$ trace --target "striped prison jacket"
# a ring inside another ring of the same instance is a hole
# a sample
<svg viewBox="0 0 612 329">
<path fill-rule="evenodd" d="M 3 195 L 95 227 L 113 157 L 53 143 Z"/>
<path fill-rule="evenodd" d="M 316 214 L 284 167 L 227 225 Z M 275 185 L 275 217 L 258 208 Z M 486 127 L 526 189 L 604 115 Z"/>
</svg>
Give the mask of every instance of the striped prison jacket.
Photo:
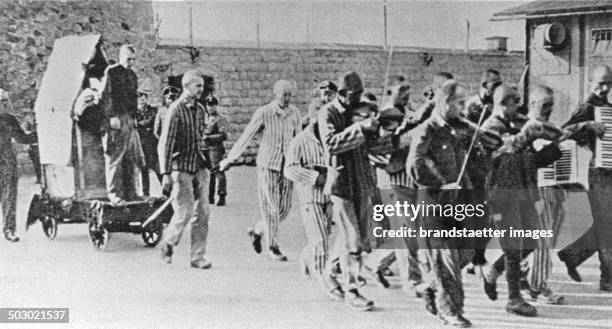
<svg viewBox="0 0 612 329">
<path fill-rule="evenodd" d="M 169 108 L 163 123 L 163 127 L 158 146 L 158 153 L 160 165 L 160 172 L 167 175 L 173 171 L 182 171 L 194 173 L 208 165 L 206 158 L 199 149 L 199 147 L 205 127 L 205 111 L 203 107 L 195 101 L 190 101 L 183 95 L 177 101 L 173 102 Z"/>
<path fill-rule="evenodd" d="M 280 108 L 277 102 L 274 101 L 257 109 L 240 137 L 236 142 L 228 154 L 227 158 L 231 163 L 237 160 L 257 133 L 262 132 L 261 140 L 256 161 L 258 166 L 278 171 L 282 171 L 284 164 L 284 155 L 292 138 L 296 136 L 301 130 L 301 118 L 299 112 L 296 107 L 290 105 L 285 109 Z"/>
<path fill-rule="evenodd" d="M 327 164 L 327 158 L 322 145 L 317 136 L 318 132 L 318 128 L 316 122 L 310 124 L 290 142 L 288 150 L 286 154 L 285 176 L 294 182 L 299 195 L 299 199 L 302 204 L 311 203 L 328 203 L 330 198 L 323 193 L 324 184 L 317 184 L 316 181 L 320 174 L 325 174 L 316 170 L 317 167 L 322 168 L 326 168 Z"/>
</svg>

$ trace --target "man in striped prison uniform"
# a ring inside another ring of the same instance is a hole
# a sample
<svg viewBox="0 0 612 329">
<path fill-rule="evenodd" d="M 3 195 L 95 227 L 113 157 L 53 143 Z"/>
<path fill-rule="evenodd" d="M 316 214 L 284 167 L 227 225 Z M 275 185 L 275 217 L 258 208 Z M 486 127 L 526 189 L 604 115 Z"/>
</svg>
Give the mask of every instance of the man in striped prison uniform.
<svg viewBox="0 0 612 329">
<path fill-rule="evenodd" d="M 302 253 L 303 270 L 320 278 L 323 273 L 327 259 L 329 230 L 331 210 L 329 197 L 322 192 L 326 178 L 327 170 L 326 156 L 319 138 L 318 123 L 315 121 L 310 124 L 290 142 L 286 155 L 285 176 L 295 183 L 301 205 L 300 206 L 304 228 L 306 233 L 307 243 Z"/>
<path fill-rule="evenodd" d="M 174 213 L 165 233 L 165 241 L 161 249 L 162 258 L 167 264 L 172 262 L 173 246 L 177 246 L 187 223 L 191 221 L 191 267 L 205 269 L 211 268 L 211 263 L 204 258 L 208 232 L 209 209 L 208 198 L 208 163 L 200 147 L 205 127 L 205 110 L 197 101 L 203 92 L 204 84 L 201 74 L 196 71 L 188 71 L 182 76 L 183 93 L 180 98 L 171 104 L 164 122 L 158 148 L 158 153 L 160 164 L 160 170 L 163 175 L 162 184 L 163 190 L 171 192 L 170 196 Z"/>
<path fill-rule="evenodd" d="M 348 305 L 359 310 L 370 310 L 375 303 L 359 294 L 358 288 L 358 277 L 361 266 L 361 256 L 364 240 L 363 233 L 367 234 L 368 222 L 372 220 L 373 202 L 376 187 L 372 175 L 372 170 L 367 153 L 384 154 L 393 150 L 391 139 L 379 137 L 379 125 L 376 119 L 358 114 L 365 104 L 360 102 L 363 86 L 360 76 L 354 72 L 348 72 L 340 78 L 337 97 L 319 111 L 318 121 L 321 140 L 325 151 L 330 157 L 328 161 L 329 165 L 325 191 L 329 193 L 332 204 L 332 217 L 334 224 L 332 231 L 332 246 L 322 281 L 330 297 L 334 299 L 345 299 Z M 336 258 L 338 258 L 345 290 L 343 289 L 333 273 Z"/>
<path fill-rule="evenodd" d="M 261 241 L 262 235 L 266 236 L 269 255 L 273 260 L 286 261 L 286 256 L 281 253 L 278 244 L 278 231 L 279 225 L 287 216 L 291 207 L 292 195 L 292 182 L 283 176 L 283 169 L 285 161 L 285 154 L 290 142 L 301 130 L 301 118 L 298 109 L 290 104 L 293 90 L 292 84 L 285 80 L 279 80 L 274 85 L 273 90 L 275 98 L 272 102 L 257 109 L 249 123 L 228 154 L 227 158 L 220 163 L 220 170 L 227 170 L 231 164 L 237 160 L 257 133 L 261 132 L 262 136 L 257 157 L 258 192 L 262 217 L 249 232 L 252 239 L 254 248 L 257 253 L 261 253 Z"/>
</svg>

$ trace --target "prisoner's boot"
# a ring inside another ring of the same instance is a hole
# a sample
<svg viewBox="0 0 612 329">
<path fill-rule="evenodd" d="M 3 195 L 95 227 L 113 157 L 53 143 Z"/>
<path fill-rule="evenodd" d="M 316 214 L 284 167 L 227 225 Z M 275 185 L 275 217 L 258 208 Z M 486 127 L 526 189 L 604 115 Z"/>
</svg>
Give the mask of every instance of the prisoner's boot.
<svg viewBox="0 0 612 329">
<path fill-rule="evenodd" d="M 202 258 L 191 262 L 191 264 L 190 264 L 192 268 L 203 269 L 209 269 L 212 267 L 212 263 L 211 262 L 207 260 Z"/>
<path fill-rule="evenodd" d="M 17 242 L 19 241 L 19 237 L 18 237 L 11 231 L 6 231 L 5 233 L 4 231 L 4 236 L 7 241 L 12 242 Z"/>
<path fill-rule="evenodd" d="M 321 284 L 325 293 L 333 300 L 340 301 L 345 298 L 345 293 L 341 287 L 335 276 L 325 273 L 321 276 Z"/>
<path fill-rule="evenodd" d="M 422 294 L 423 299 L 425 303 L 425 307 L 428 312 L 434 315 L 436 315 L 438 312 L 435 300 L 436 296 L 434 291 L 431 287 L 427 287 Z"/>
<path fill-rule="evenodd" d="M 442 320 L 445 325 L 450 325 L 461 328 L 468 328 L 472 326 L 472 323 L 461 314 L 449 314 L 445 315 L 439 314 L 438 317 Z"/>
<path fill-rule="evenodd" d="M 489 299 L 493 301 L 497 299 L 496 280 L 500 275 L 501 274 L 496 271 L 494 266 L 490 266 L 490 267 L 486 274 L 483 276 L 484 290 Z"/>
<path fill-rule="evenodd" d="M 253 247 L 255 252 L 259 254 L 262 250 L 261 240 L 262 238 L 262 234 L 256 232 L 252 229 L 247 232 L 247 233 L 250 238 L 251 238 L 252 244 Z"/>
<path fill-rule="evenodd" d="M 172 245 L 165 243 L 164 243 L 161 248 L 161 257 L 164 262 L 168 264 L 172 264 L 173 247 Z"/>
<path fill-rule="evenodd" d="M 357 289 L 349 289 L 345 294 L 345 301 L 351 308 L 362 311 L 366 311 L 371 310 L 374 306 L 374 302 L 368 299 L 361 295 Z"/>
<path fill-rule="evenodd" d="M 568 275 L 575 281 L 578 282 L 582 282 L 581 276 L 577 270 L 577 267 L 570 262 L 569 256 L 564 250 L 560 250 L 557 254 L 560 260 L 564 262 L 566 266 Z"/>
<path fill-rule="evenodd" d="M 217 203 L 217 206 L 225 206 L 226 204 L 226 196 L 224 195 L 219 195 L 219 199 Z"/>
<path fill-rule="evenodd" d="M 273 246 L 275 247 L 270 247 L 268 254 L 271 259 L 277 261 L 287 261 L 287 257 L 281 252 L 278 246 Z"/>
<path fill-rule="evenodd" d="M 517 299 L 512 299 L 507 303 L 506 308 L 506 312 L 514 314 L 529 317 L 533 317 L 537 315 L 537 309 L 532 305 L 528 303 L 521 298 L 515 298 Z"/>
</svg>

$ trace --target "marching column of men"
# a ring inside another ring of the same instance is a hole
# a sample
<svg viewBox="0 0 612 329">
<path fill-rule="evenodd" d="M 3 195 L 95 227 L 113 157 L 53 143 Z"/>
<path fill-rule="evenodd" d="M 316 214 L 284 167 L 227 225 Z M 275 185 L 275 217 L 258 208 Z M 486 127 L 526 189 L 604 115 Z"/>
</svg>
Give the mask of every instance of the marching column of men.
<svg viewBox="0 0 612 329">
<path fill-rule="evenodd" d="M 570 138 L 594 151 L 596 139 L 603 136 L 606 126 L 595 120 L 595 107 L 612 107 L 606 100 L 612 84 L 612 71 L 607 65 L 593 68 L 590 95 L 560 129 L 548 122 L 554 107 L 554 92 L 546 86 L 535 86 L 529 95 L 527 115 L 521 114 L 519 91 L 504 83 L 496 70 L 486 70 L 478 96 L 468 99 L 466 86 L 444 71 L 434 75 L 432 86 L 425 93 L 427 100 L 416 112 L 408 111 L 409 85 L 400 83 L 391 87 L 388 102 L 379 108 L 372 102 L 363 102 L 364 84 L 361 76 L 355 71 L 345 72 L 336 83 L 324 81 L 317 88 L 319 94 L 310 106 L 305 129 L 298 109 L 291 104 L 295 84 L 283 79 L 274 83 L 272 102 L 257 109 L 247 126 L 224 160 L 223 141 L 227 138 L 228 122 L 215 111 L 219 100 L 210 96 L 203 105 L 198 102 L 204 91 L 204 80 L 197 70 L 184 73 L 181 92 L 172 86 L 164 90 L 164 106 L 158 111 L 147 104 L 150 91 L 138 87 L 136 74 L 130 69 L 137 55 L 133 46 L 122 46 L 118 65 L 108 68 L 104 93 L 102 138 L 105 154 L 107 193 L 111 203 L 118 205 L 137 198 L 135 179 L 143 168 L 144 194 L 149 195 L 148 168 L 161 177 L 163 190 L 169 191 L 174 213 L 161 247 L 162 259 L 169 264 L 187 223 L 191 221 L 191 267 L 209 269 L 212 264 L 204 258 L 208 233 L 209 203 L 214 203 L 215 183 L 209 184 L 208 178 L 218 180 L 219 205 L 225 205 L 225 172 L 235 163 L 258 132 L 262 135 L 257 157 L 257 180 L 261 217 L 248 232 L 256 252 L 260 254 L 264 237 L 269 257 L 280 262 L 288 259 L 279 249 L 279 225 L 289 215 L 294 184 L 299 196 L 301 214 L 307 241 L 300 260 L 303 273 L 316 277 L 326 295 L 358 310 L 371 310 L 375 303 L 361 294 L 363 257 L 378 246 L 371 233 L 374 205 L 382 201 L 371 159 L 386 159 L 380 166 L 388 174 L 393 192 L 390 202 L 461 205 L 487 202 L 488 214 L 481 222 L 462 222 L 446 215 L 416 216 L 416 221 L 403 223 L 408 227 L 441 230 L 468 228 L 481 229 L 493 224 L 501 229 L 553 230 L 553 237 L 539 241 L 515 238 L 500 238 L 503 254 L 486 270 L 485 248 L 489 239 L 470 241 L 453 238 L 425 237 L 405 240 L 407 253 L 395 252 L 427 311 L 437 316 L 445 324 L 461 327 L 472 326 L 464 314 L 463 268 L 470 262 L 482 273 L 485 294 L 494 301 L 497 297 L 497 279 L 505 270 L 509 296 L 505 311 L 522 316 L 535 316 L 538 310 L 521 296 L 521 261 L 535 251 L 529 290 L 533 298 L 542 293 L 552 305 L 564 302 L 546 286 L 551 269 L 550 250 L 554 248 L 565 213 L 563 206 L 565 195 L 561 187 L 537 188 L 537 170 L 561 158 L 560 141 Z M 612 170 L 597 168 L 591 160 L 588 195 L 593 215 L 593 226 L 576 241 L 558 253 L 572 279 L 582 281 L 576 267 L 597 251 L 601 265 L 600 290 L 612 292 Z M 10 147 L 11 139 L 24 143 L 35 143 L 36 137 L 24 133 L 13 117 L 0 112 L 0 154 L 0 172 L 5 238 L 15 242 L 14 228 L 16 185 L 16 159 Z M 9 95 L 0 89 L 2 108 Z M 546 140 L 544 147 L 535 141 Z M 405 220 L 396 215 L 395 222 Z"/>
<path fill-rule="evenodd" d="M 536 316 L 537 310 L 521 295 L 521 260 L 537 249 L 532 268 L 531 297 L 543 294 L 549 303 L 561 304 L 563 297 L 553 294 L 546 284 L 550 270 L 549 250 L 554 244 L 563 215 L 562 202 L 555 199 L 560 194 L 538 189 L 536 170 L 555 162 L 561 155 L 558 144 L 561 140 L 601 135 L 601 124 L 579 124 L 563 131 L 548 123 L 554 102 L 552 89 L 538 85 L 532 92 L 526 116 L 520 113 L 520 98 L 516 89 L 502 83 L 499 72 L 486 70 L 479 96 L 468 99 L 466 87 L 444 72 L 435 75 L 433 85 L 424 93 L 429 100 L 416 112 L 408 113 L 405 109 L 409 94 L 407 86 L 396 85 L 390 92 L 391 101 L 379 111 L 375 104 L 360 101 L 364 89 L 361 77 L 354 71 L 340 76 L 335 97 L 322 92 L 335 91 L 336 85 L 326 80 L 318 87 L 322 93 L 310 106 L 306 129 L 298 134 L 298 121 L 283 122 L 282 94 L 275 88 L 276 101 L 258 111 L 221 168 L 225 170 L 235 161 L 255 133 L 264 129 L 264 136 L 258 157 L 262 217 L 268 222 L 269 247 L 278 249 L 275 227 L 286 215 L 289 190 L 281 179 L 283 175 L 295 183 L 300 199 L 302 217 L 308 241 L 301 257 L 302 273 L 317 277 L 327 295 L 360 310 L 373 309 L 374 302 L 361 295 L 358 289 L 363 283 L 361 273 L 363 253 L 377 247 L 368 232 L 371 226 L 373 204 L 380 200 L 370 159 L 385 159 L 381 166 L 389 175 L 396 199 L 416 203 L 487 203 L 493 223 L 488 216 L 477 223 L 464 223 L 445 217 L 418 217 L 416 223 L 405 224 L 435 229 L 462 227 L 481 229 L 493 224 L 502 229 L 556 229 L 554 239 L 537 244 L 525 239 L 500 239 L 504 253 L 486 272 L 485 248 L 489 239 L 471 241 L 426 237 L 414 244 L 407 238 L 408 253 L 396 253 L 407 266 L 418 297 L 423 297 L 427 311 L 437 315 L 446 324 L 462 327 L 471 327 L 471 322 L 463 316 L 464 296 L 461 271 L 470 262 L 479 268 L 484 281 L 484 292 L 493 300 L 497 298 L 496 279 L 506 270 L 509 290 L 507 312 L 524 316 Z M 594 78 L 598 86 L 590 100 L 603 99 L 612 83 L 612 72 L 607 69 L 595 69 Z M 579 278 L 575 268 L 593 247 L 571 257 L 560 254 L 573 278 Z M 400 109 L 403 121 L 390 129 L 383 124 L 383 112 L 389 108 Z M 609 265 L 605 257 L 607 250 L 599 244 L 602 263 L 602 291 L 609 281 Z M 594 120 L 588 105 L 574 121 Z M 593 203 L 599 206 L 607 194 L 595 191 L 590 194 Z M 265 168 L 273 157 L 284 159 L 284 167 Z M 250 231 L 256 251 L 260 250 L 261 232 Z M 277 198 L 264 197 L 270 186 L 276 187 Z M 534 142 L 539 139 L 552 141 L 540 149 Z M 535 205 L 541 198 L 542 210 L 539 215 Z M 492 140 L 476 138 L 480 132 Z M 271 118 L 267 124 L 263 124 L 266 113 Z M 283 132 L 271 136 L 266 130 Z M 270 148 L 270 141 L 275 141 L 276 148 Z M 273 175 L 279 179 L 261 179 Z M 599 216 L 595 223 L 606 221 Z M 607 105 L 600 100 L 595 105 Z"/>
</svg>

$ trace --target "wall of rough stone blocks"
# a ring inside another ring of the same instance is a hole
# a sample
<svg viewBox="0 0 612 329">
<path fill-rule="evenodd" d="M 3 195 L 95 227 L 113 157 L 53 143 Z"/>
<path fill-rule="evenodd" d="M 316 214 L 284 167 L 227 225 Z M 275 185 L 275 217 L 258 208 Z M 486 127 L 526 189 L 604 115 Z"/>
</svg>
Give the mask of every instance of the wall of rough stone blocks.
<svg viewBox="0 0 612 329">
<path fill-rule="evenodd" d="M 295 81 L 298 92 L 293 102 L 304 114 L 312 97 L 312 91 L 318 81 L 329 79 L 336 80 L 344 71 L 355 70 L 361 74 L 367 91 L 372 92 L 379 97 L 382 93 L 386 68 L 389 55 L 388 51 L 380 50 L 350 49 L 259 49 L 203 48 L 196 63 L 192 63 L 184 50 L 165 49 L 156 53 L 157 61 L 164 63 L 174 63 L 171 69 L 177 73 L 195 67 L 214 76 L 217 83 L 216 95 L 220 98 L 220 112 L 228 117 L 231 127 L 229 146 L 237 139 L 255 109 L 269 101 L 272 97 L 271 87 L 277 79 L 289 79 Z M 476 51 L 465 54 L 439 50 L 428 52 L 427 57 L 422 51 L 396 51 L 391 58 L 390 76 L 405 75 L 412 90 L 412 101 L 415 107 L 423 101 L 422 91 L 431 81 L 434 74 L 440 71 L 447 71 L 453 73 L 457 79 L 468 84 L 471 92 L 476 93 L 482 73 L 487 67 L 499 70 L 507 81 L 517 84 L 524 69 L 522 53 L 507 54 L 491 53 Z M 257 143 L 252 143 L 243 160 L 247 162 L 253 162 Z M 169 75 L 168 71 L 161 75 L 160 81 L 164 80 L 164 75 Z M 433 60 L 426 65 L 425 57 Z"/>
<path fill-rule="evenodd" d="M 304 114 L 318 80 L 335 79 L 344 71 L 355 70 L 361 74 L 367 90 L 379 96 L 382 92 L 389 51 L 370 47 L 350 46 L 321 48 L 288 46 L 284 48 L 238 48 L 204 47 L 199 49 L 199 55 L 193 62 L 187 48 L 156 47 L 154 15 L 150 1 L 38 1 L 10 0 L 0 2 L 0 26 L 9 28 L 0 32 L 0 87 L 9 90 L 16 110 L 32 108 L 47 59 L 57 38 L 72 34 L 101 33 L 106 41 L 107 53 L 111 59 L 116 58 L 118 46 L 126 42 L 133 43 L 139 51 L 139 61 L 135 68 L 141 82 L 147 81 L 153 89 L 153 103 L 159 103 L 160 93 L 170 75 L 180 74 L 189 69 L 195 68 L 215 77 L 217 89 L 215 93 L 220 99 L 220 112 L 227 117 L 231 125 L 228 147 L 236 140 L 256 108 L 272 99 L 272 83 L 281 78 L 295 81 L 297 90 L 294 102 Z M 494 53 L 481 51 L 455 52 L 448 50 L 420 50 L 397 49 L 393 54 L 390 69 L 390 76 L 404 75 L 411 86 L 414 106 L 423 101 L 422 91 L 437 71 L 450 71 L 460 80 L 468 84 L 472 92 L 476 92 L 482 71 L 488 68 L 498 69 L 508 82 L 517 82 L 523 70 L 524 57 L 521 53 Z M 253 163 L 258 143 L 253 143 L 241 161 Z M 20 160 L 25 166 L 30 165 L 26 154 L 20 153 Z"/>
</svg>

